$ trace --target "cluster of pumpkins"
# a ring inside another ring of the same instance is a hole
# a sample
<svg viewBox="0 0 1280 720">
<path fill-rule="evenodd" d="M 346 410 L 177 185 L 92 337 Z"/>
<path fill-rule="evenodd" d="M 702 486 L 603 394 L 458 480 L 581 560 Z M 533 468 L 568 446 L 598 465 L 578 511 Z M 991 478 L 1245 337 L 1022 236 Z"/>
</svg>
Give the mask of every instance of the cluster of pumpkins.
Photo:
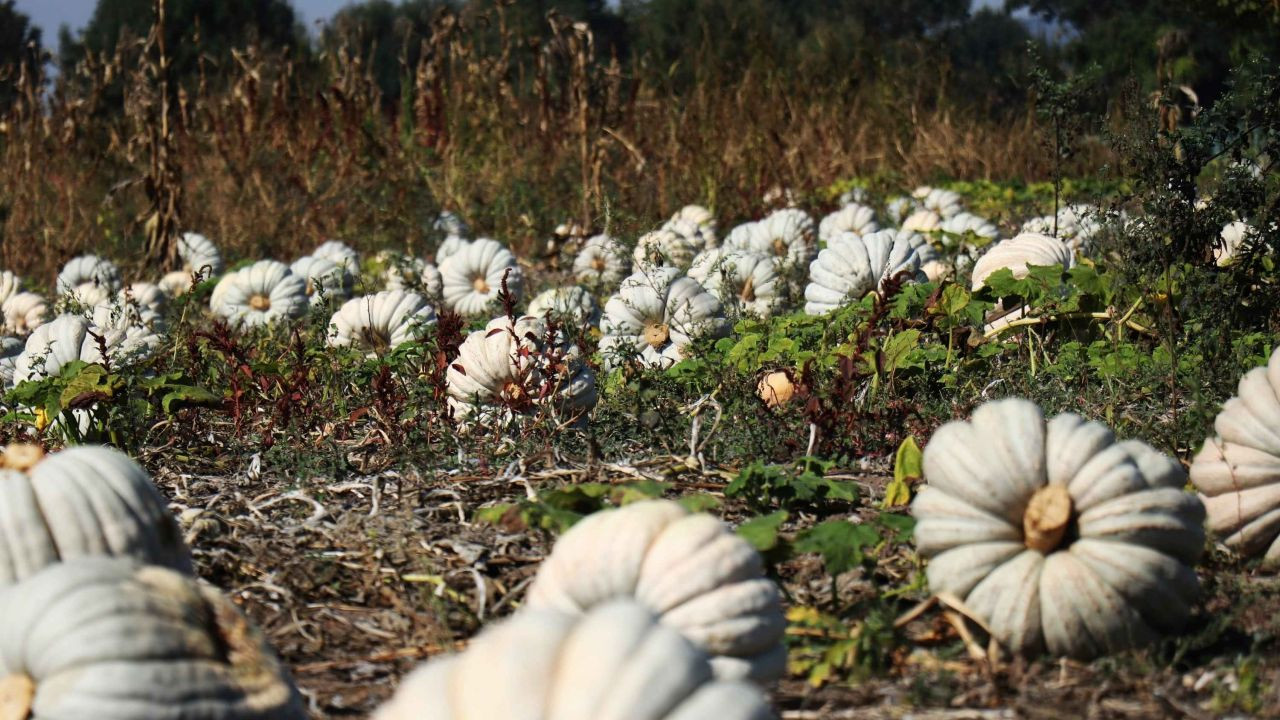
<svg viewBox="0 0 1280 720">
<path fill-rule="evenodd" d="M 656 230 L 640 236 L 632 249 L 614 236 L 569 230 L 574 285 L 555 287 L 532 298 L 516 318 L 504 313 L 503 298 L 520 305 L 527 285 L 524 268 L 510 250 L 492 238 L 474 237 L 462 219 L 445 211 L 434 225 L 444 238 L 432 261 L 408 255 L 380 252 L 363 276 L 359 254 L 341 241 L 328 241 L 291 264 L 262 259 L 224 274 L 221 252 L 206 236 L 184 233 L 178 248 L 184 267 L 153 282 L 123 283 L 115 263 L 91 254 L 68 261 L 55 281 L 62 313 L 49 320 L 50 301 L 27 290 L 12 272 L 0 273 L 0 308 L 4 326 L 0 344 L 0 382 L 7 386 L 57 373 L 68 361 L 120 362 L 146 355 L 161 344 L 166 300 L 188 291 L 195 278 L 218 277 L 208 310 L 235 328 L 263 326 L 305 314 L 313 307 L 334 307 L 326 341 L 377 356 L 422 336 L 442 306 L 465 316 L 498 316 L 466 339 L 448 372 L 449 404 L 456 418 L 492 421 L 535 409 L 569 419 L 582 418 L 596 402 L 595 378 L 564 326 L 599 328 L 601 363 L 609 369 L 631 361 L 664 368 L 682 359 L 695 338 L 728 335 L 733 315 L 766 316 L 786 310 L 802 297 L 804 312 L 820 316 L 878 289 L 889 279 L 937 280 L 953 275 L 958 265 L 969 264 L 975 290 L 999 267 L 1024 276 L 1029 265 L 1072 265 L 1100 228 L 1096 208 L 1073 204 L 1050 216 L 1029 219 L 1016 236 L 1003 240 L 995 223 L 964 210 L 959 193 L 923 186 L 909 196 L 893 198 L 879 215 L 858 191 L 841 198 L 841 208 L 817 221 L 801 208 L 787 207 L 736 227 L 720 242 L 714 213 L 698 205 L 686 206 Z M 1223 230 L 1225 259 L 1249 230 L 1234 223 Z M 383 291 L 352 297 L 354 289 L 376 286 Z M 1010 323 L 1017 315 L 1005 312 L 998 322 Z M 990 248 L 979 253 L 978 237 Z"/>
<path fill-rule="evenodd" d="M 1185 491 L 1186 474 L 1178 462 L 1139 441 L 1121 441 L 1104 425 L 1067 413 L 1046 420 L 1036 404 L 1015 398 L 992 401 L 935 431 L 923 454 L 924 484 L 910 505 L 931 591 L 957 599 L 1011 653 L 1089 658 L 1147 644 L 1184 624 L 1200 594 L 1194 566 L 1205 546 L 1205 524 L 1231 547 L 1280 562 L 1280 354 L 1278 348 L 1266 366 L 1247 372 L 1190 470 L 1199 495 Z M 463 652 L 433 658 L 402 679 L 393 697 L 374 716 L 376 720 L 490 720 L 515 716 L 551 720 L 762 720 L 773 716 L 765 692 L 786 671 L 784 600 L 756 551 L 720 520 L 668 500 L 648 500 L 591 514 L 557 539 L 515 615 L 486 627 Z M 284 719 L 305 717 L 299 694 L 262 637 L 227 599 L 192 576 L 191 557 L 164 499 L 141 468 L 115 449 L 82 446 L 47 455 L 35 445 L 10 445 L 0 456 L 0 630 L 0 717 L 109 720 Z"/>
</svg>

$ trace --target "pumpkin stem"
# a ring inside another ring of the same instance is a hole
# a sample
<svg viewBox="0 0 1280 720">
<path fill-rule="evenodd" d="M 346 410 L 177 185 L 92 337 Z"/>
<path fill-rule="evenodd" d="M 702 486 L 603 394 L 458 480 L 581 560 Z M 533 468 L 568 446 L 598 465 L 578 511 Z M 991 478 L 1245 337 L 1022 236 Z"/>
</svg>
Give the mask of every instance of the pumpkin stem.
<svg viewBox="0 0 1280 720">
<path fill-rule="evenodd" d="M 12 443 L 6 447 L 0 457 L 0 467 L 21 471 L 29 470 L 41 461 L 45 455 L 44 450 L 38 445 L 27 443 Z"/>
<path fill-rule="evenodd" d="M 783 256 L 787 255 L 788 249 L 783 237 L 776 237 L 773 241 L 772 246 L 775 256 Z"/>
<path fill-rule="evenodd" d="M 520 384 L 513 382 L 507 382 L 502 389 L 502 396 L 507 400 L 513 402 L 517 402 L 524 398 L 526 394 L 525 390 Z"/>
<path fill-rule="evenodd" d="M 758 383 L 758 395 L 769 408 L 775 408 L 787 404 L 795 394 L 795 385 L 786 371 L 774 371 L 764 376 Z"/>
<path fill-rule="evenodd" d="M 14 674 L 0 679 L 0 720 L 26 720 L 30 718 L 36 687 L 34 682 L 27 674 Z"/>
<path fill-rule="evenodd" d="M 258 294 L 254 294 L 249 300 L 249 304 L 251 308 L 257 311 L 267 311 L 271 306 L 270 297 Z"/>
<path fill-rule="evenodd" d="M 484 276 L 478 276 L 473 281 L 473 287 L 476 292 L 486 294 L 491 290 Z"/>
<path fill-rule="evenodd" d="M 606 262 L 604 256 L 598 255 L 592 260 L 591 265 L 594 270 L 598 272 L 603 272 L 606 268 Z"/>
<path fill-rule="evenodd" d="M 643 338 L 652 348 L 656 349 L 660 347 L 668 341 L 670 334 L 668 325 L 659 323 L 649 324 L 644 330 Z"/>
<path fill-rule="evenodd" d="M 1071 518 L 1073 509 L 1072 499 L 1066 488 L 1061 485 L 1047 485 L 1034 492 L 1023 517 L 1024 541 L 1027 548 L 1047 554 L 1057 548 L 1061 542 Z"/>
<path fill-rule="evenodd" d="M 740 294 L 740 299 L 744 302 L 752 302 L 755 300 L 754 285 L 754 276 L 752 275 L 747 278 L 744 286 Z"/>
</svg>

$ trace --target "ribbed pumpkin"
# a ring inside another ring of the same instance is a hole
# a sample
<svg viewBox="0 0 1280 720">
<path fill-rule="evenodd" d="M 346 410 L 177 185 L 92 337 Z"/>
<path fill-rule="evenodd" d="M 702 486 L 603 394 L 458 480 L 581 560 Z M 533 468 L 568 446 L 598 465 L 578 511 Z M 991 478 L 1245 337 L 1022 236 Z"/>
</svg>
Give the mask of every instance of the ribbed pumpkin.
<svg viewBox="0 0 1280 720">
<path fill-rule="evenodd" d="M 857 203 L 849 203 L 838 210 L 824 217 L 820 222 L 818 228 L 818 235 L 820 240 L 825 243 L 840 233 L 849 232 L 859 235 L 870 234 L 880 229 L 875 217 L 875 211 L 870 207 Z"/>
<path fill-rule="evenodd" d="M 1215 436 L 1207 439 L 1191 465 L 1190 478 L 1200 493 L 1208 514 L 1208 528 L 1243 555 L 1262 555 L 1267 565 L 1280 564 L 1280 347 L 1272 353 L 1267 365 L 1250 370 L 1240 379 L 1237 395 L 1226 402 L 1214 422 Z"/>
<path fill-rule="evenodd" d="M 306 291 L 305 279 L 293 273 L 287 265 L 273 260 L 262 260 L 225 276 L 219 281 L 210 298 L 211 309 L 234 327 L 251 327 L 264 325 L 289 318 L 299 317 L 306 313 L 309 301 Z"/>
<path fill-rule="evenodd" d="M 976 290 L 983 286 L 987 277 L 1000 268 L 1009 268 L 1015 278 L 1024 278 L 1029 274 L 1029 266 L 1045 266 L 1060 265 L 1065 270 L 1074 266 L 1074 260 L 1071 250 L 1065 243 L 1051 236 L 1030 232 L 1024 232 L 1010 239 L 999 242 L 993 246 L 977 260 L 973 268 L 971 278 L 971 288 Z"/>
<path fill-rule="evenodd" d="M 594 326 L 599 323 L 600 309 L 594 297 L 583 287 L 573 285 L 545 290 L 531 301 L 525 314 L 534 317 L 544 317 L 551 316 L 562 322 L 568 322 L 580 326 Z"/>
<path fill-rule="evenodd" d="M 86 362 L 113 365 L 143 358 L 149 354 L 159 342 L 159 337 L 149 329 L 133 326 L 118 328 L 102 328 L 81 317 L 73 315 L 62 315 L 36 329 L 27 340 L 25 348 L 15 362 L 15 384 L 58 374 L 63 366 L 75 360 L 82 360 Z M 105 347 L 106 358 L 102 352 Z"/>
<path fill-rule="evenodd" d="M 330 345 L 338 347 L 352 346 L 364 350 L 371 357 L 383 354 L 421 337 L 437 320 L 435 309 L 419 294 L 403 290 L 390 290 L 348 300 L 330 319 L 328 341 Z"/>
<path fill-rule="evenodd" d="M 1058 210 L 1056 224 L 1054 215 L 1046 215 L 1030 219 L 1022 224 L 1021 233 L 1036 233 L 1058 238 L 1062 241 L 1077 255 L 1087 251 L 1090 242 L 1102 227 L 1098 219 L 1099 210 L 1095 207 L 1085 204 L 1076 204 L 1063 207 Z"/>
<path fill-rule="evenodd" d="M 602 327 L 603 337 L 599 346 L 607 367 L 614 367 L 637 355 L 644 364 L 663 367 L 670 366 L 684 357 L 685 348 L 697 337 L 720 337 L 728 333 L 730 328 L 724 317 L 720 302 L 695 280 L 685 276 L 676 268 L 664 267 L 653 270 L 636 272 L 622 282 L 618 292 L 606 302 Z"/>
<path fill-rule="evenodd" d="M 638 268 L 674 267 L 683 270 L 688 268 L 697 253 L 704 248 L 695 237 L 679 233 L 665 227 L 645 234 L 638 239 L 633 255 L 634 266 Z"/>
<path fill-rule="evenodd" d="M 662 623 L 675 629 L 712 655 L 712 667 L 718 677 L 770 681 L 784 672 L 786 654 L 782 642 L 785 625 L 778 588 L 764 574 L 763 561 L 753 547 L 716 518 L 705 514 L 691 514 L 676 502 L 654 499 L 592 514 L 561 536 L 536 576 L 524 607 L 531 609 L 544 608 L 579 614 L 612 600 L 631 598 L 656 614 Z"/>
<path fill-rule="evenodd" d="M 407 290 L 417 292 L 429 298 L 439 298 L 442 290 L 442 275 L 435 265 L 421 258 L 409 256 L 390 257 L 382 274 L 387 290 Z"/>
<path fill-rule="evenodd" d="M 926 277 L 920 270 L 920 258 L 916 248 L 910 242 L 911 233 L 901 233 L 891 230 L 883 230 L 864 236 L 845 233 L 833 237 L 810 266 L 810 281 L 805 291 L 805 313 L 812 315 L 826 314 L 846 303 L 858 300 L 871 291 L 880 289 L 885 280 L 903 273 L 915 280 L 923 281 Z"/>
<path fill-rule="evenodd" d="M 221 273 L 223 268 L 223 262 L 219 250 L 211 240 L 202 234 L 187 232 L 180 236 L 178 247 L 178 252 L 183 264 L 183 273 L 190 278 L 192 273 L 197 273 L 206 279 Z"/>
<path fill-rule="evenodd" d="M 1216 263 L 1220 268 L 1231 264 L 1248 236 L 1253 233 L 1253 228 L 1248 224 L 1242 221 L 1234 221 L 1224 226 L 1220 234 L 1220 244 L 1214 248 L 1214 256 Z"/>
<path fill-rule="evenodd" d="M 656 622 L 648 610 L 633 603 L 612 601 L 580 617 L 549 611 L 524 611 L 476 636 L 464 653 L 431 660 L 405 678 L 393 699 L 374 714 L 374 720 L 613 720 L 764 720 L 773 717 L 759 690 L 748 684 L 714 679 L 705 655 L 674 631 Z"/>
<path fill-rule="evenodd" d="M 1012 651 L 1032 655 L 1041 651 L 1084 659 L 1141 645 L 1182 627 L 1199 592 L 1193 565 L 1202 552 L 1204 509 L 1197 497 L 1184 491 L 1185 475 L 1179 463 L 1138 441 L 1117 442 L 1109 428 L 1067 412 L 1046 422 L 1035 403 L 1008 398 L 979 406 L 970 420 L 947 423 L 931 437 L 922 458 L 926 484 L 911 505 L 917 521 L 915 541 L 921 555 L 930 558 L 927 573 L 931 590 L 956 595 L 991 628 L 997 640 Z"/>
<path fill-rule="evenodd" d="M 937 212 L 927 209 L 919 209 L 912 213 L 901 223 L 901 230 L 912 232 L 931 232 L 940 229 L 944 220 Z"/>
<path fill-rule="evenodd" d="M 25 347 L 25 341 L 19 338 L 8 336 L 0 336 L 0 389 L 6 390 L 13 386 L 16 360 Z"/>
<path fill-rule="evenodd" d="M 446 237 L 456 237 L 463 238 L 470 237 L 471 230 L 468 224 L 455 212 L 445 210 L 440 212 L 436 219 L 433 223 L 432 227 L 435 232 Z"/>
<path fill-rule="evenodd" d="M 176 522 L 148 474 L 131 459 L 113 448 L 94 446 L 77 446 L 48 455 L 34 445 L 10 445 L 0 456 L 0 574 L 0 587 L 12 585 L 55 563 L 87 556 L 130 557 L 142 563 L 166 566 L 185 573 L 192 573 L 190 557 Z"/>
<path fill-rule="evenodd" d="M 920 186 L 913 191 L 912 197 L 919 207 L 937 214 L 942 219 L 948 219 L 963 211 L 963 200 L 960 194 L 953 191 L 925 186 Z"/>
<path fill-rule="evenodd" d="M 58 274 L 56 286 L 58 294 L 69 294 L 79 299 L 82 304 L 89 305 L 96 304 L 92 301 L 84 299 L 94 288 L 100 288 L 109 295 L 120 289 L 121 283 L 119 270 L 115 264 L 104 258 L 91 254 L 77 257 L 67 262 Z"/>
<path fill-rule="evenodd" d="M 971 233 L 980 237 L 995 240 L 999 238 L 999 230 L 995 224 L 983 217 L 967 212 L 961 212 L 943 221 L 939 227 L 943 232 L 959 235 Z"/>
<path fill-rule="evenodd" d="M 346 267 L 329 258 L 312 255 L 300 258 L 291 264 L 290 271 L 295 275 L 304 279 L 305 285 L 305 293 L 309 299 L 309 304 L 314 306 L 344 300 L 350 297 L 354 279 Z"/>
<path fill-rule="evenodd" d="M 498 309 L 499 297 L 504 281 L 514 301 L 519 301 L 522 294 L 523 274 L 513 253 L 499 242 L 488 238 L 479 238 L 464 245 L 441 261 L 439 268 L 442 276 L 442 294 L 445 304 L 460 314 L 473 315 Z"/>
<path fill-rule="evenodd" d="M 683 237 L 691 247 L 699 250 L 718 247 L 719 243 L 713 219 L 710 224 L 704 224 L 692 219 L 682 217 L 678 214 L 663 225 L 662 229 Z"/>
<path fill-rule="evenodd" d="M 772 213 L 760 221 L 740 226 L 734 229 L 725 242 L 726 248 L 733 250 L 749 250 L 778 258 L 783 267 L 801 266 L 811 261 L 817 253 L 817 239 L 814 221 L 806 212 L 796 208 L 783 208 Z"/>
<path fill-rule="evenodd" d="M 0 271 L 0 304 L 2 304 L 22 291 L 21 286 L 21 278 L 11 271 Z"/>
<path fill-rule="evenodd" d="M 6 619 L 0 631 L 0 710 L 5 718 L 55 720 L 301 720 L 306 717 L 297 692 L 262 637 L 228 599 L 194 579 L 165 568 L 141 565 L 125 558 L 83 558 L 52 566 L 18 584 L 0 591 L 0 616 Z"/>
<path fill-rule="evenodd" d="M 550 338 L 545 319 L 527 316 L 513 320 L 504 316 L 490 321 L 484 329 L 470 333 L 459 349 L 459 356 L 452 361 L 446 375 L 449 406 L 458 418 L 469 418 L 478 413 L 483 418 L 504 422 L 521 413 L 544 411 L 575 420 L 594 407 L 597 398 L 594 375 L 581 359 L 580 350 L 561 336 Z"/>
<path fill-rule="evenodd" d="M 725 306 L 735 306 L 740 310 L 766 319 L 783 304 L 784 289 L 780 273 L 780 264 L 778 258 L 751 251 L 738 250 L 722 251 L 718 249 L 699 254 L 689 272 L 689 276 L 697 280 Z"/>
<path fill-rule="evenodd" d="M 44 298 L 36 293 L 28 292 L 18 292 L 3 302 L 0 306 L 0 311 L 3 315 L 4 332 L 11 335 L 24 337 L 44 323 L 48 312 L 48 305 Z"/>
<path fill-rule="evenodd" d="M 358 275 L 360 271 L 360 262 L 358 253 L 351 247 L 338 240 L 329 240 L 319 245 L 311 254 L 314 257 L 326 259 L 343 268 L 349 275 L 354 276 Z"/>
<path fill-rule="evenodd" d="M 689 222 L 705 230 L 709 230 L 713 238 L 717 229 L 717 223 L 714 213 L 705 206 L 694 204 L 684 206 L 672 216 L 669 222 Z"/>
<path fill-rule="evenodd" d="M 617 239 L 604 234 L 588 238 L 574 260 L 573 273 L 578 282 L 590 288 L 612 290 L 631 270 L 631 264 L 626 248 Z"/>
<path fill-rule="evenodd" d="M 167 299 L 166 295 L 156 284 L 141 282 L 129 284 L 120 291 L 112 301 L 94 306 L 90 316 L 94 325 L 102 328 L 126 330 L 133 327 L 161 330 L 164 325 L 163 314 Z"/>
</svg>

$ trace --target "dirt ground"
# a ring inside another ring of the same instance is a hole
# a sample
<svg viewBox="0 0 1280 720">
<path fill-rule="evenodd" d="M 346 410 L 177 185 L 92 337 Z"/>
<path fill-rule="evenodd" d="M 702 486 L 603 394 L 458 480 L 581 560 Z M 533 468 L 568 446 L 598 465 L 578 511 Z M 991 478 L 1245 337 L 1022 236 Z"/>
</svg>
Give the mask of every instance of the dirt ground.
<svg viewBox="0 0 1280 720">
<path fill-rule="evenodd" d="M 350 481 L 286 478 L 274 471 L 257 473 L 253 459 L 215 475 L 185 474 L 157 457 L 148 462 L 179 513 L 201 575 L 230 594 L 260 626 L 289 665 L 316 718 L 364 717 L 392 693 L 400 677 L 429 657 L 459 647 L 486 622 L 514 611 L 551 542 L 549 534 L 510 523 L 472 522 L 475 508 L 522 499 L 533 488 L 586 480 L 622 483 L 650 477 L 712 494 L 724 484 L 720 475 L 669 474 L 661 463 L 583 467 L 546 459 L 541 464 L 513 465 L 487 475 L 425 475 L 413 470 L 388 471 Z M 1185 634 L 1160 647 L 1091 662 L 1009 659 L 985 643 L 974 625 L 919 593 L 901 596 L 897 647 L 891 649 L 892 662 L 882 671 L 841 674 L 817 688 L 801 677 L 784 680 L 772 693 L 781 718 L 1203 718 L 1229 716 L 1280 717 L 1280 580 L 1244 566 L 1215 550 L 1200 568 L 1206 596 Z M 816 559 L 799 556 L 777 566 L 788 603 L 822 606 L 830 601 L 830 584 Z M 908 545 L 881 551 L 882 572 L 906 585 L 920 568 Z M 886 478 L 875 473 L 857 476 L 865 498 L 847 517 L 865 521 Z M 883 590 L 856 571 L 839 578 L 839 597 L 857 597 Z M 730 521 L 741 518 L 741 509 L 728 502 L 716 511 Z M 783 529 L 792 533 L 815 519 L 801 514 Z"/>
</svg>

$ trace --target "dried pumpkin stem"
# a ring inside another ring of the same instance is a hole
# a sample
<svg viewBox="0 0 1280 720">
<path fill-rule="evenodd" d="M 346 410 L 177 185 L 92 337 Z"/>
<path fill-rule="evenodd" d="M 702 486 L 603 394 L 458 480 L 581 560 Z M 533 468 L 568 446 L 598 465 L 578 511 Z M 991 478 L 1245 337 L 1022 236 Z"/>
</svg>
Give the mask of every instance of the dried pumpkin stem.
<svg viewBox="0 0 1280 720">
<path fill-rule="evenodd" d="M 1072 499 L 1066 488 L 1060 485 L 1048 485 L 1039 489 L 1032 495 L 1023 519 L 1024 541 L 1027 548 L 1046 554 L 1050 553 L 1060 545 L 1071 518 L 1073 508 Z"/>
<path fill-rule="evenodd" d="M 748 276 L 740 295 L 740 299 L 744 302 L 752 302 L 755 300 L 754 285 L 754 276 Z"/>
<path fill-rule="evenodd" d="M 486 294 L 490 291 L 490 287 L 487 282 L 485 277 L 479 276 L 473 280 L 473 287 L 476 292 Z"/>
<path fill-rule="evenodd" d="M 603 272 L 606 268 L 606 262 L 603 256 L 596 256 L 592 261 L 591 265 L 594 270 L 598 272 Z"/>
<path fill-rule="evenodd" d="M 254 294 L 249 300 L 249 304 L 252 309 L 259 311 L 267 311 L 271 306 L 270 297 L 258 294 Z"/>
<path fill-rule="evenodd" d="M 34 681 L 27 674 L 14 674 L 0 679 L 0 720 L 26 720 L 30 717 L 36 689 Z"/>
<path fill-rule="evenodd" d="M 658 323 L 647 325 L 643 332 L 643 338 L 652 348 L 657 349 L 667 342 L 670 336 L 669 325 Z"/>
<path fill-rule="evenodd" d="M 28 443 L 14 443 L 7 446 L 0 457 L 0 467 L 21 471 L 26 471 L 37 465 L 46 455 L 40 446 Z"/>
</svg>

